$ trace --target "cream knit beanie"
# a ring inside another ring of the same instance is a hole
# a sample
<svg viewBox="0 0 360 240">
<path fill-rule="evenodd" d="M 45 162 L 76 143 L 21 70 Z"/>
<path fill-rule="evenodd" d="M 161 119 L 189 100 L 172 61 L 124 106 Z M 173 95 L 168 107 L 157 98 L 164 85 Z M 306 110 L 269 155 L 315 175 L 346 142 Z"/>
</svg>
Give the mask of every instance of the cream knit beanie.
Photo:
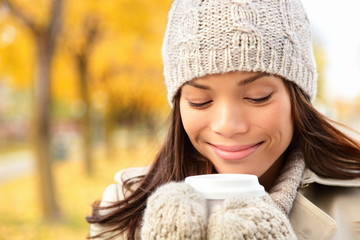
<svg viewBox="0 0 360 240">
<path fill-rule="evenodd" d="M 310 27 L 306 14 L 299 0 L 174 0 L 168 18 L 168 23 L 162 49 L 165 80 L 168 91 L 168 99 L 171 105 L 173 99 L 179 88 L 188 81 L 209 74 L 224 73 L 234 71 L 258 71 L 279 75 L 290 81 L 295 82 L 313 101 L 316 94 L 316 66 L 313 54 Z"/>
</svg>

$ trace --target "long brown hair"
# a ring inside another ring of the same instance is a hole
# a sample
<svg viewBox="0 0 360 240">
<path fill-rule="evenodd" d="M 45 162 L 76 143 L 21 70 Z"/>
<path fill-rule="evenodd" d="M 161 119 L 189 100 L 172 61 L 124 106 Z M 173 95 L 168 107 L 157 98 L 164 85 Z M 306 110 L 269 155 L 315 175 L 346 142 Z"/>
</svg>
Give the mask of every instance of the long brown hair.
<svg viewBox="0 0 360 240">
<path fill-rule="evenodd" d="M 349 128 L 337 122 L 331 120 L 316 110 L 311 103 L 309 99 L 301 90 L 298 86 L 293 83 L 288 81 L 284 81 L 289 91 L 290 95 L 292 110 L 292 115 L 295 129 L 292 144 L 298 145 L 303 153 L 306 166 L 320 176 L 328 178 L 345 179 L 350 179 L 360 177 L 360 142 L 352 138 L 336 128 L 334 125 L 338 125 L 349 129 Z"/>
<path fill-rule="evenodd" d="M 158 187 L 171 181 L 183 181 L 187 176 L 212 173 L 215 171 L 212 164 L 199 153 L 196 150 L 191 143 L 183 127 L 179 108 L 180 91 L 175 97 L 173 109 L 170 118 L 170 124 L 168 134 L 163 145 L 153 163 L 149 171 L 146 175 L 134 179 L 130 179 L 124 182 L 123 192 L 131 190 L 134 184 L 139 184 L 139 187 L 128 197 L 124 200 L 120 201 L 109 207 L 104 208 L 99 206 L 99 202 L 93 203 L 93 212 L 92 216 L 86 218 L 88 222 L 102 224 L 113 228 L 106 232 L 114 232 L 114 237 L 121 234 L 126 234 L 129 240 L 135 239 L 135 233 L 140 225 L 144 209 L 145 209 L 147 199 L 152 192 Z M 105 215 L 98 214 L 101 209 L 113 209 L 112 213 Z M 90 236 L 90 238 L 95 238 L 101 236 Z"/>
<path fill-rule="evenodd" d="M 174 105 L 171 115 L 169 132 L 164 144 L 147 174 L 143 176 L 125 181 L 123 192 L 132 190 L 135 183 L 139 186 L 124 200 L 120 201 L 109 207 L 99 207 L 99 201 L 93 205 L 93 212 L 92 216 L 86 218 L 89 223 L 96 223 L 110 228 L 107 232 L 114 232 L 114 237 L 120 234 L 126 234 L 129 240 L 135 239 L 136 233 L 140 226 L 147 199 L 152 192 L 158 187 L 170 181 L 182 181 L 188 176 L 201 174 L 214 173 L 216 172 L 212 164 L 206 159 L 198 153 L 191 143 L 183 127 L 180 114 L 179 101 L 180 103 L 180 92 L 174 97 Z M 303 152 L 307 167 L 319 175 L 325 177 L 343 179 L 348 179 L 355 178 L 360 176 L 360 143 L 335 128 L 332 124 L 333 122 L 318 112 L 312 105 L 309 99 L 296 84 L 288 81 L 284 81 L 290 95 L 292 110 L 292 115 L 295 129 L 293 139 L 287 151 L 299 149 Z M 112 209 L 111 213 L 104 215 L 98 214 L 101 209 Z M 91 236 L 91 238 L 95 238 L 99 236 Z"/>
</svg>

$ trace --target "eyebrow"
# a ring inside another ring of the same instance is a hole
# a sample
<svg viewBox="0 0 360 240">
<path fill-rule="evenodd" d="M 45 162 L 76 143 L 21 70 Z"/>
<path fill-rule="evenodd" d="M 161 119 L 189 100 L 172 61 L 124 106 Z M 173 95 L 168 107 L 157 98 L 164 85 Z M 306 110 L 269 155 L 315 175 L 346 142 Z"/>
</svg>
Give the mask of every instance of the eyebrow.
<svg viewBox="0 0 360 240">
<path fill-rule="evenodd" d="M 262 73 L 257 75 L 256 75 L 243 80 L 238 83 L 238 85 L 244 86 L 249 84 L 264 77 L 270 76 L 272 74 L 266 73 Z"/>
<path fill-rule="evenodd" d="M 266 73 L 262 73 L 242 80 L 237 84 L 240 86 L 244 86 L 249 84 L 259 79 L 267 76 L 271 76 L 273 74 Z M 190 81 L 186 83 L 186 84 L 197 88 L 206 90 L 210 90 L 211 89 L 207 86 L 195 83 L 191 81 Z"/>
</svg>

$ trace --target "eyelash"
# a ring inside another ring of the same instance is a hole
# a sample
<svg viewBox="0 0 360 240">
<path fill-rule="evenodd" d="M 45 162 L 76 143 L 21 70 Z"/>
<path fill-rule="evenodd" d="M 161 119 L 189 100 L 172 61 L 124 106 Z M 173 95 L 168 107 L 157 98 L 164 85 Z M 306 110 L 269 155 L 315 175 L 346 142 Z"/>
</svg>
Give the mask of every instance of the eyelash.
<svg viewBox="0 0 360 240">
<path fill-rule="evenodd" d="M 202 108 L 211 103 L 213 101 L 211 100 L 206 102 L 200 103 L 196 103 L 188 101 L 190 102 L 188 102 L 191 107 L 196 108 Z"/>
<path fill-rule="evenodd" d="M 247 100 L 255 104 L 261 104 L 268 101 L 272 97 L 272 93 L 267 96 L 262 98 L 253 99 L 255 98 L 244 98 Z M 209 101 L 201 103 L 196 103 L 188 101 L 189 105 L 194 108 L 200 108 L 200 109 L 205 107 L 209 104 L 213 102 L 212 100 Z"/>
<path fill-rule="evenodd" d="M 255 104 L 260 104 L 268 101 L 272 97 L 272 93 L 267 96 L 262 98 L 252 99 L 254 98 L 246 98 L 246 99 Z"/>
</svg>

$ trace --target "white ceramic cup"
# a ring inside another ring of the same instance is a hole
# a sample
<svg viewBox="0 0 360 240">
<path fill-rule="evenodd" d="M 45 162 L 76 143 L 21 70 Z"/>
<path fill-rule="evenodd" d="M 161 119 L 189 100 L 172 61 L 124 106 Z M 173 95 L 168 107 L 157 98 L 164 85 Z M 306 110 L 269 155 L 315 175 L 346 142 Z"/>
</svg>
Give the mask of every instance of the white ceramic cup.
<svg viewBox="0 0 360 240">
<path fill-rule="evenodd" d="M 188 184 L 201 194 L 202 194 L 207 201 L 207 212 L 208 216 L 213 212 L 216 206 L 220 204 L 226 199 L 233 196 L 252 196 L 259 197 L 265 194 L 264 186 L 260 185 L 258 179 L 256 175 L 244 174 L 208 174 L 206 175 L 199 175 L 187 177 L 184 182 Z"/>
</svg>

